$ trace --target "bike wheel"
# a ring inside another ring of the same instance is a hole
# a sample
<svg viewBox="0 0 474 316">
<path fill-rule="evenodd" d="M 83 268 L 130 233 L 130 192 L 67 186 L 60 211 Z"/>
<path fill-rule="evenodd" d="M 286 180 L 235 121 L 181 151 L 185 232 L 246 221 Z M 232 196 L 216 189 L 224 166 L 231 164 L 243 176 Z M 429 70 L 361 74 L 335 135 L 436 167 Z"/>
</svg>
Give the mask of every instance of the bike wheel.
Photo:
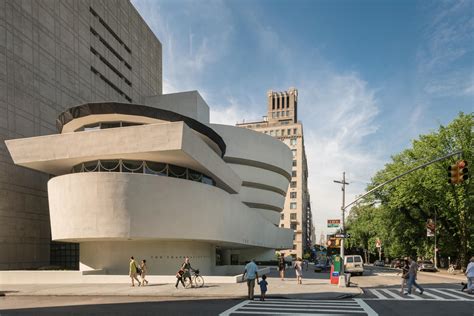
<svg viewBox="0 0 474 316">
<path fill-rule="evenodd" d="M 204 285 L 204 280 L 202 276 L 196 276 L 195 280 L 194 278 L 195 284 L 195 286 L 198 287 L 203 287 Z"/>
<path fill-rule="evenodd" d="M 191 278 L 189 277 L 185 277 L 183 281 L 184 281 L 185 287 L 185 288 L 189 289 L 187 288 L 191 288 Z"/>
</svg>

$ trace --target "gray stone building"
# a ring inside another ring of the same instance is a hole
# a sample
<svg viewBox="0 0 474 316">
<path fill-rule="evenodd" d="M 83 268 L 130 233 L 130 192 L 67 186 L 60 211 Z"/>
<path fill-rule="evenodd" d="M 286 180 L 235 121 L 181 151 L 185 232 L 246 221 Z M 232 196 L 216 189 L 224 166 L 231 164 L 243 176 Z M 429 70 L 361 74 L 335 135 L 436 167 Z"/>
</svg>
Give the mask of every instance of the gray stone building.
<svg viewBox="0 0 474 316">
<path fill-rule="evenodd" d="M 56 133 L 55 120 L 63 110 L 77 104 L 98 101 L 112 101 L 141 103 L 145 96 L 162 94 L 162 49 L 161 44 L 130 2 L 126 0 L 71 0 L 29 1 L 1 0 L 0 5 L 0 224 L 0 269 L 27 269 L 48 265 L 55 260 L 67 260 L 77 249 L 74 244 L 68 246 L 51 243 L 50 225 L 46 184 L 49 176 L 31 170 L 14 166 L 3 140 Z M 72 259 L 71 267 L 78 262 Z"/>
<path fill-rule="evenodd" d="M 279 192 L 286 197 L 283 211 L 282 209 L 279 226 L 282 228 L 291 228 L 294 232 L 293 248 L 280 251 L 286 255 L 290 255 L 294 257 L 303 257 L 304 254 L 310 252 L 315 240 L 313 220 L 310 198 L 308 187 L 308 168 L 305 148 L 302 122 L 298 120 L 298 90 L 290 87 L 287 91 L 278 92 L 272 91 L 267 92 L 267 114 L 262 120 L 238 123 L 237 126 L 254 130 L 276 138 L 283 142 L 291 149 L 293 157 L 291 182 L 287 192 Z"/>
</svg>

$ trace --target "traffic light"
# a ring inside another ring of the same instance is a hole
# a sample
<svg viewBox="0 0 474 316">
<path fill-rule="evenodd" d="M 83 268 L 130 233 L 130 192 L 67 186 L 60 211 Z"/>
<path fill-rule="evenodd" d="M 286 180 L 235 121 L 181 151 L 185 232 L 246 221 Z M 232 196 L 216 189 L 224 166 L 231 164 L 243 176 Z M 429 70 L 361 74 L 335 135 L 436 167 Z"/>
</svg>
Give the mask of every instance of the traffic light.
<svg viewBox="0 0 474 316">
<path fill-rule="evenodd" d="M 467 164 L 468 166 L 468 162 L 465 160 L 459 160 L 454 164 L 448 167 L 448 183 L 454 184 L 458 184 L 463 182 L 469 178 Z"/>
</svg>

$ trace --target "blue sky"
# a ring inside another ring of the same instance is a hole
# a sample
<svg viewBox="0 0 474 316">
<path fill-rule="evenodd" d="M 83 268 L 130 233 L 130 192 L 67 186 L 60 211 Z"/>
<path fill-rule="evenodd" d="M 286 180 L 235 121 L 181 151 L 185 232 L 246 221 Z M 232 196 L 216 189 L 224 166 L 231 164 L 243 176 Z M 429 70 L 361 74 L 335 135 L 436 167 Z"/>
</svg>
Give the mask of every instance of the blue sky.
<svg viewBox="0 0 474 316">
<path fill-rule="evenodd" d="M 197 1 L 172 0 L 163 1 L 131 0 L 134 5 L 163 44 L 163 69 L 164 93 L 191 90 L 198 90 L 211 107 L 211 122 L 233 124 L 237 121 L 259 119 L 266 112 L 266 90 L 282 91 L 295 86 L 299 91 L 299 116 L 304 125 L 305 141 L 309 166 L 309 182 L 318 241 L 322 231 L 326 232 L 326 219 L 340 217 L 341 190 L 332 180 L 341 177 L 344 170 L 350 184 L 347 190 L 348 200 L 363 192 L 374 173 L 390 160 L 390 156 L 410 146 L 412 140 L 423 134 L 436 130 L 439 124 L 448 124 L 460 111 L 474 112 L 474 0 L 466 1 L 367 1 L 315 1 L 251 0 Z"/>
</svg>

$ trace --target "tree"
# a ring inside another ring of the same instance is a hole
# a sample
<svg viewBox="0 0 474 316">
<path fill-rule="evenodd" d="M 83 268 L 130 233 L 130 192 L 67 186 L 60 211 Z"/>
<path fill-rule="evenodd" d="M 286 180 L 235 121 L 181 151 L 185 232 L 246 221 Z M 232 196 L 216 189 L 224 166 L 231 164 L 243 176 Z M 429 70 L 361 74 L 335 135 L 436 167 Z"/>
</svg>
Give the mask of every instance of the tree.
<svg viewBox="0 0 474 316">
<path fill-rule="evenodd" d="M 372 245 L 374 238 L 382 238 L 385 256 L 396 257 L 408 255 L 432 258 L 433 254 L 433 240 L 426 236 L 426 222 L 437 214 L 437 224 L 438 246 L 441 255 L 456 258 L 465 266 L 474 247 L 474 198 L 472 192 L 472 178 L 459 185 L 448 184 L 447 167 L 458 159 L 454 157 L 434 164 L 405 176 L 375 192 L 353 208 L 348 220 L 348 229 L 353 237 L 351 243 L 373 251 Z M 474 129 L 474 114 L 461 114 L 448 125 L 439 127 L 438 131 L 424 135 L 413 141 L 412 147 L 392 157 L 392 161 L 376 173 L 367 189 L 369 190 L 379 184 L 416 166 L 459 149 L 463 150 L 462 158 L 473 164 L 474 138 L 472 134 Z M 374 207 L 376 200 L 378 205 Z"/>
</svg>

